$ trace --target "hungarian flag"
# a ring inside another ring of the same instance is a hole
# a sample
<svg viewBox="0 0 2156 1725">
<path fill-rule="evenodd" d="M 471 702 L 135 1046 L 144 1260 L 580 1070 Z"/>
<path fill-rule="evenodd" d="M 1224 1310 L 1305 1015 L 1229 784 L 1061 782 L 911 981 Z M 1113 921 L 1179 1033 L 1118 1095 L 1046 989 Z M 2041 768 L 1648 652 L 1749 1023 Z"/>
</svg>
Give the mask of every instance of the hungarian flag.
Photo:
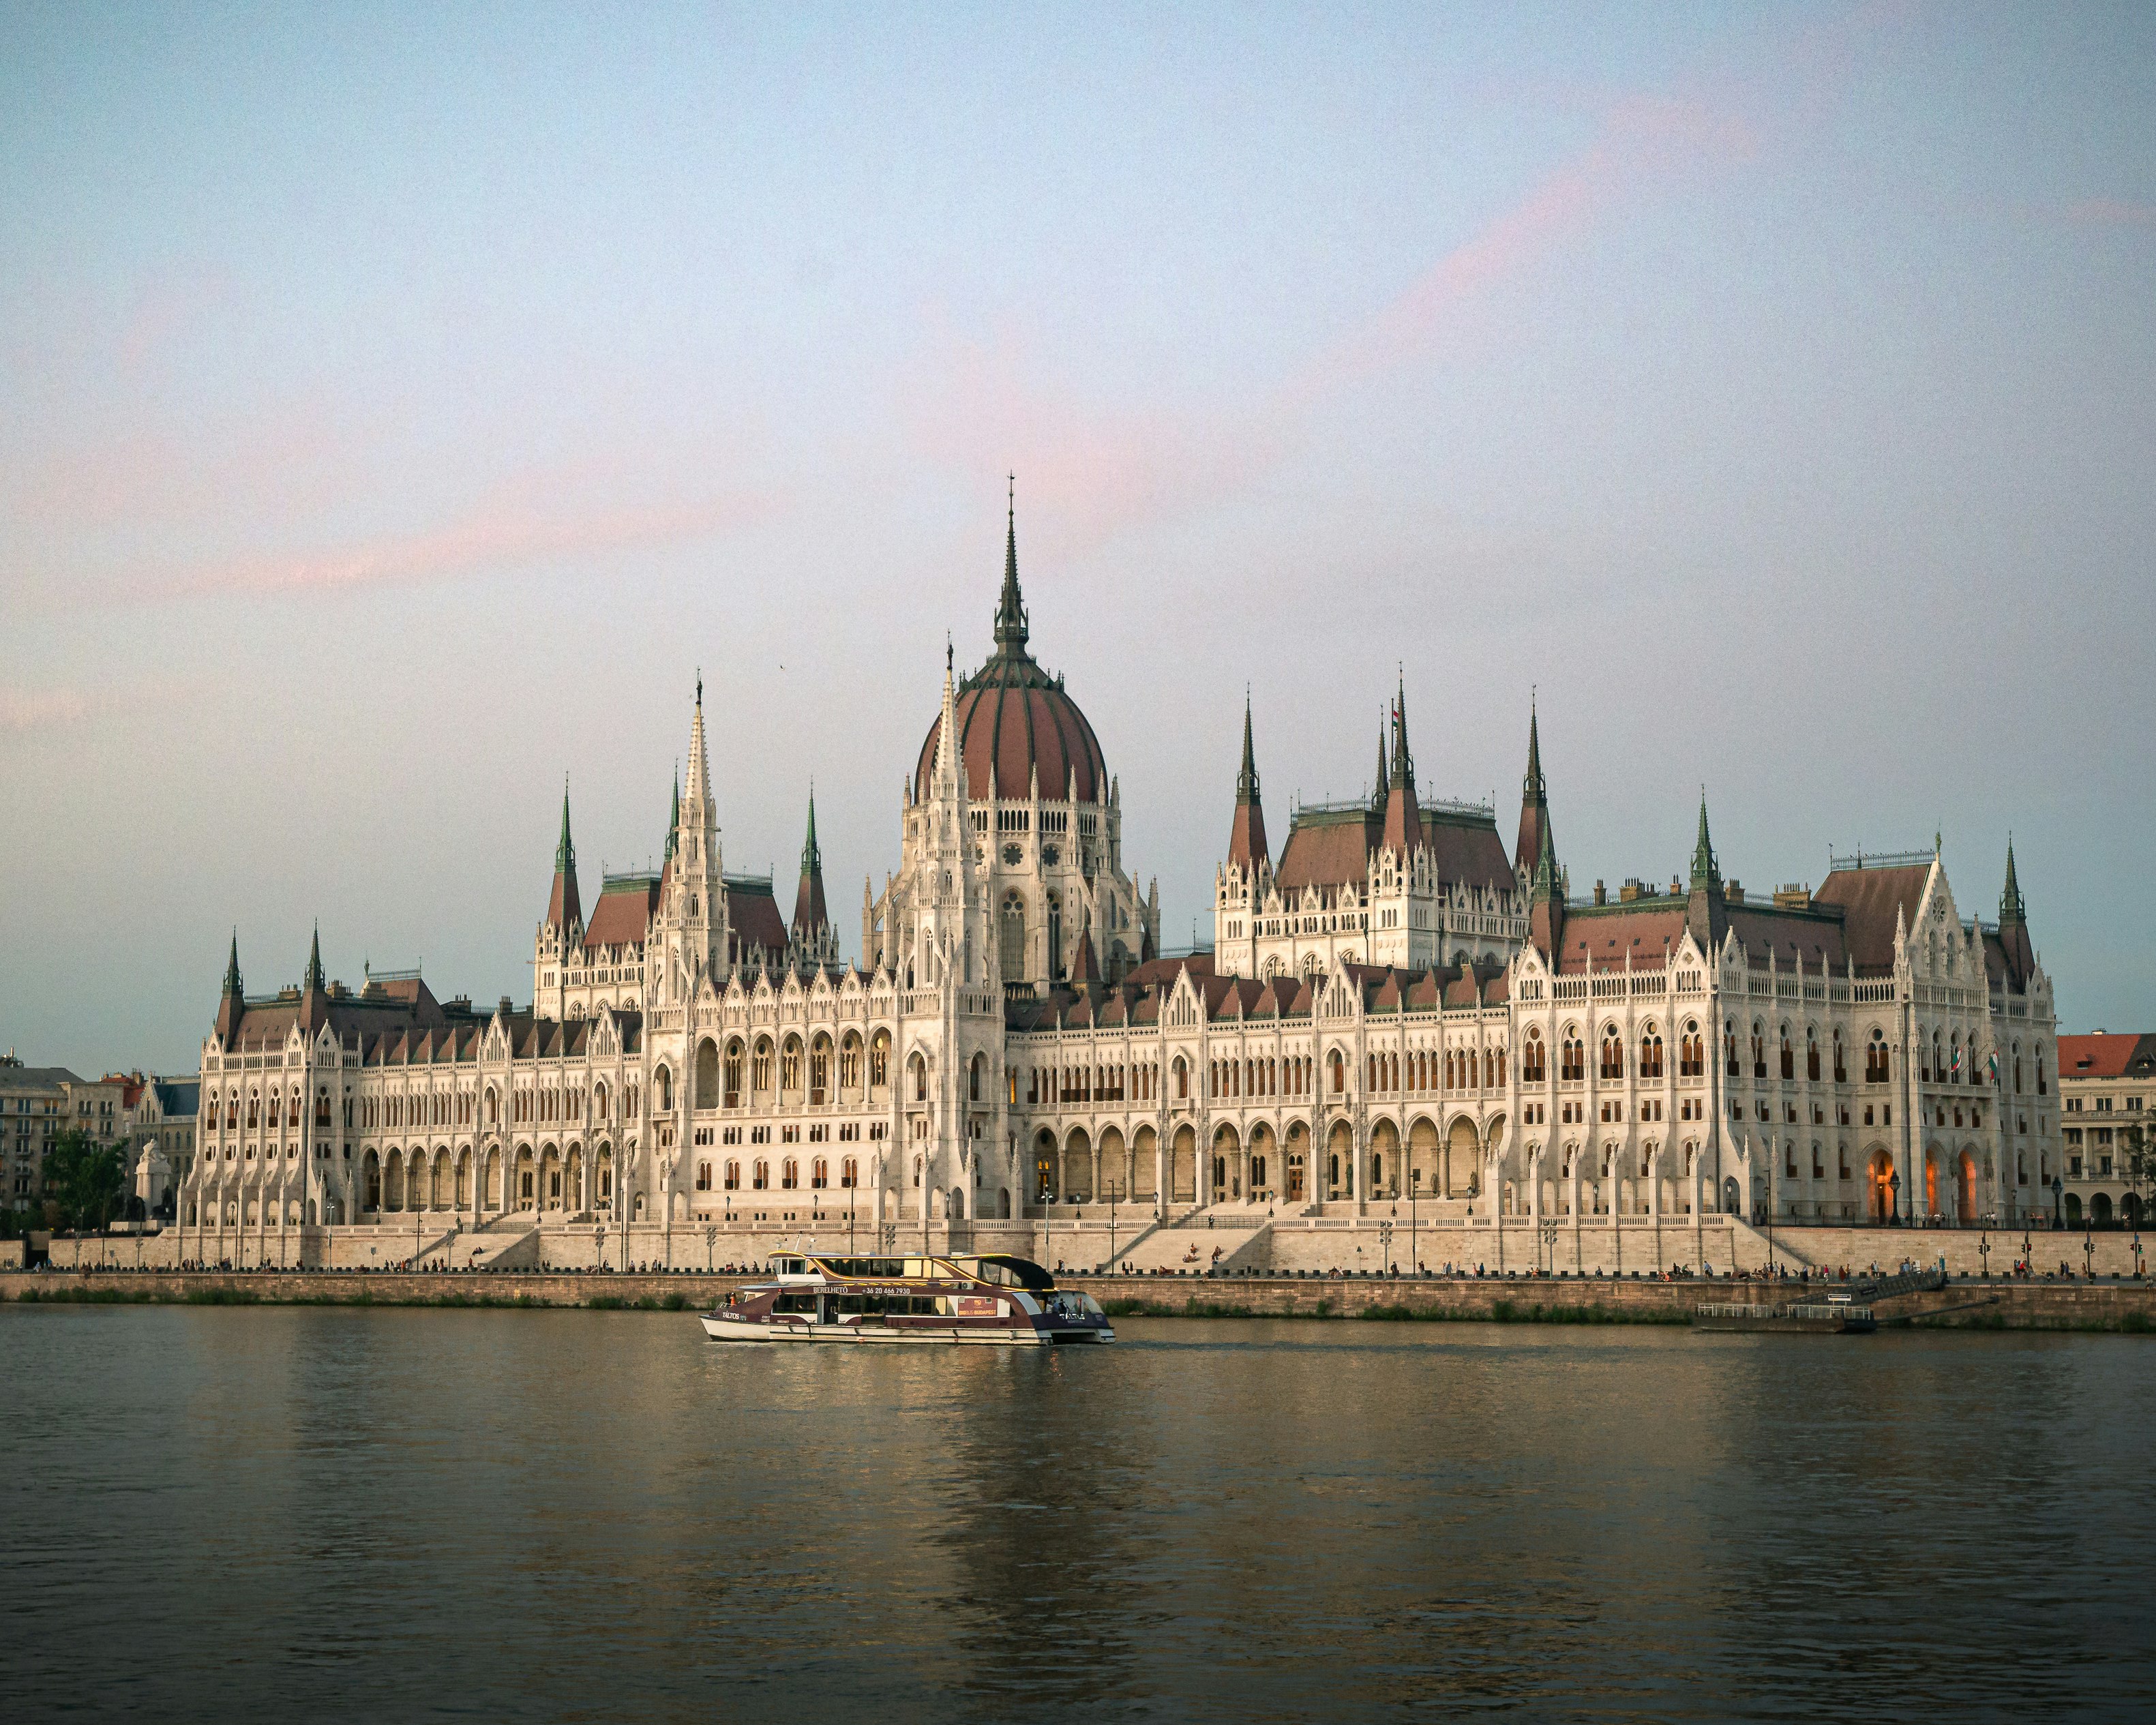
<svg viewBox="0 0 2156 1725">
<path fill-rule="evenodd" d="M 1998 1084 L 1999 1070 L 1998 1056 L 1995 1049 L 1988 1053 L 1986 1060 L 1987 1081 L 1994 1086 Z"/>
<path fill-rule="evenodd" d="M 1960 1081 L 1963 1067 L 1963 1048 L 1957 1041 L 1953 1047 L 1952 1064 L 1952 1076 L 1954 1081 Z"/>
</svg>

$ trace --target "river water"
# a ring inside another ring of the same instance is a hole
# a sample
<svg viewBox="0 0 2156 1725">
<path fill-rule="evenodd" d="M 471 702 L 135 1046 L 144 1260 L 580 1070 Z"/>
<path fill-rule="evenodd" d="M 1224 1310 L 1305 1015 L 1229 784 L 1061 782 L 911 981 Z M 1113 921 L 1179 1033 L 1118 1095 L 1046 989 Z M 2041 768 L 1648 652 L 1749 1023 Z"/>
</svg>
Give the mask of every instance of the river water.
<svg viewBox="0 0 2156 1725">
<path fill-rule="evenodd" d="M 1850 1338 L 1378 1322 L 1122 1321 L 1116 1347 L 1022 1356 L 985 1350 L 730 1349 L 704 1343 L 692 1317 L 635 1312 L 9 1307 L 0 1311 L 1 1707 L 8 1717 L 605 1719 L 1385 1718 L 1450 1714 L 1638 1719 L 2140 1715 L 2156 1704 L 2146 1565 L 2156 1527 L 2156 1345 L 2131 1337 L 1896 1335 Z"/>
</svg>

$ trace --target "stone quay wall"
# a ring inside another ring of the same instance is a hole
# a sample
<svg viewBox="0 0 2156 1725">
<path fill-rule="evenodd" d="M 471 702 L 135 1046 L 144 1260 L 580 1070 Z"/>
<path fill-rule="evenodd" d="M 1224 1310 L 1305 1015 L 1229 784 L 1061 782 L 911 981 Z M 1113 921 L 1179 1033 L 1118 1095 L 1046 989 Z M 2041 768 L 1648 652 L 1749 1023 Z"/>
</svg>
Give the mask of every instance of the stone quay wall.
<svg viewBox="0 0 2156 1725">
<path fill-rule="evenodd" d="M 1552 1277 L 1205 1276 L 1065 1276 L 1065 1285 L 1089 1291 L 1113 1313 L 1133 1317 L 1388 1318 L 1472 1322 L 1686 1324 L 1702 1301 L 1769 1304 L 1800 1297 L 1804 1289 L 1794 1281 Z M 748 1278 L 684 1273 L 243 1271 L 0 1271 L 0 1301 L 74 1302 L 627 1308 L 684 1312 L 708 1309 Z M 1883 1322 L 1908 1319 L 1919 1327 L 2156 1332 L 2156 1286 L 2140 1281 L 1970 1281 L 1883 1302 L 1875 1309 Z"/>
</svg>

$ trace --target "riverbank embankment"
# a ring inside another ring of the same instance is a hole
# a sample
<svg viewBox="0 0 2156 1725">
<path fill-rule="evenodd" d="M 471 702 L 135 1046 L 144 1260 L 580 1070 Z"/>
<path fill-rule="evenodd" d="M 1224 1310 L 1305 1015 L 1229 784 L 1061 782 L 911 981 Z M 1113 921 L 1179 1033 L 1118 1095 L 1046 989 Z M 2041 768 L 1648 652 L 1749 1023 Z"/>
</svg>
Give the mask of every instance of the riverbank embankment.
<svg viewBox="0 0 2156 1725">
<path fill-rule="evenodd" d="M 1373 1321 L 1681 1325 L 1702 1301 L 1774 1304 L 1822 1289 L 1789 1281 L 1544 1278 L 1211 1277 L 1207 1276 L 1065 1276 L 1062 1285 L 1090 1291 L 1112 1315 L 1188 1317 L 1351 1319 Z M 14 1302 L 620 1309 L 680 1312 L 709 1308 L 751 1278 L 724 1274 L 549 1272 L 481 1274 L 249 1271 L 47 1271 L 0 1273 L 0 1300 Z M 2156 1333 L 2156 1286 L 2136 1281 L 1970 1280 L 1881 1303 L 1881 1320 L 1921 1327 Z"/>
</svg>

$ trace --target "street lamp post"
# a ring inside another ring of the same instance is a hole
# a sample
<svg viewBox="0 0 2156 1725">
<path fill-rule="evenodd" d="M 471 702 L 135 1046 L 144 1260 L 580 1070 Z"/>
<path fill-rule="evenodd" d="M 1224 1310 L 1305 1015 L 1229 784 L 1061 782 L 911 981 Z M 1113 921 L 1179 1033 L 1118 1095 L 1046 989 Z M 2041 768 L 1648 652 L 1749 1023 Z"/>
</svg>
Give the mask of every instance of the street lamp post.
<svg viewBox="0 0 2156 1725">
<path fill-rule="evenodd" d="M 707 1246 L 707 1274 L 711 1273 L 714 1268 L 716 1240 L 719 1231 L 716 1223 L 707 1223 L 704 1231 Z"/>
<path fill-rule="evenodd" d="M 1899 1208 L 1899 1192 L 1901 1183 L 1898 1168 L 1890 1173 L 1888 1183 L 1892 1209 L 1891 1225 L 1897 1227 L 1902 1226 L 1902 1214 Z"/>
<path fill-rule="evenodd" d="M 1419 1277 L 1418 1211 L 1419 1194 L 1422 1172 L 1419 1168 L 1410 1168 L 1410 1207 L 1411 1274 Z"/>
<path fill-rule="evenodd" d="M 1120 1194 L 1118 1185 L 1111 1181 L 1109 1194 L 1111 1208 L 1111 1251 L 1108 1266 L 1110 1274 L 1115 1273 L 1117 1255 L 1116 1246 L 1117 1236 L 1117 1206 Z"/>
<path fill-rule="evenodd" d="M 2062 1189 L 2063 1184 L 2061 1177 L 2055 1173 L 2051 1182 L 2055 1207 L 2054 1231 L 2063 1231 Z"/>
<path fill-rule="evenodd" d="M 1988 1281 L 1988 1256 L 1989 1249 L 1987 1232 L 1980 1235 L 1979 1245 L 1980 1273 L 1983 1279 Z"/>
<path fill-rule="evenodd" d="M 2085 1228 L 2085 1272 L 2090 1280 L 2093 1281 L 2093 1233 L 2092 1219 Z"/>
</svg>

